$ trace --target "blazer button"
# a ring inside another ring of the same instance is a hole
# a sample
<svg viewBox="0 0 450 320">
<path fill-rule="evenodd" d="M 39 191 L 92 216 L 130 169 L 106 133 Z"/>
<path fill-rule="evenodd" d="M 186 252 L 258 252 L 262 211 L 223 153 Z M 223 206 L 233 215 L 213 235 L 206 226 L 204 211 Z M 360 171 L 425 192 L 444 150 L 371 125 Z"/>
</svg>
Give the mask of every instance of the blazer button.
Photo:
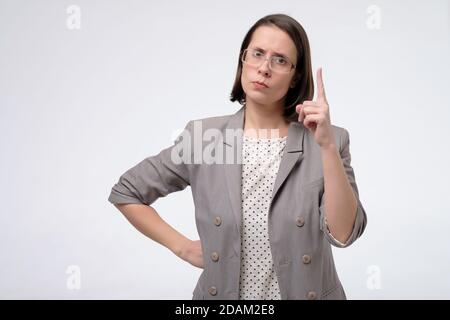
<svg viewBox="0 0 450 320">
<path fill-rule="evenodd" d="M 311 261 L 311 257 L 308 255 L 303 255 L 302 260 L 304 264 L 309 264 Z"/>
<path fill-rule="evenodd" d="M 215 262 L 217 262 L 219 259 L 219 254 L 217 252 L 213 252 L 211 255 L 211 259 Z"/>
<path fill-rule="evenodd" d="M 221 220 L 221 219 L 219 216 L 215 217 L 214 222 L 214 223 L 216 226 L 220 226 L 222 221 Z"/>
<path fill-rule="evenodd" d="M 208 291 L 211 295 L 215 296 L 217 294 L 217 290 L 216 287 L 213 286 L 209 288 Z"/>
<path fill-rule="evenodd" d="M 317 296 L 316 292 L 312 291 L 310 291 L 309 293 L 308 291 L 307 298 L 309 300 L 314 300 L 318 297 Z"/>
<path fill-rule="evenodd" d="M 298 227 L 302 227 L 304 224 L 304 219 L 300 217 L 298 219 L 297 217 L 296 224 Z"/>
</svg>

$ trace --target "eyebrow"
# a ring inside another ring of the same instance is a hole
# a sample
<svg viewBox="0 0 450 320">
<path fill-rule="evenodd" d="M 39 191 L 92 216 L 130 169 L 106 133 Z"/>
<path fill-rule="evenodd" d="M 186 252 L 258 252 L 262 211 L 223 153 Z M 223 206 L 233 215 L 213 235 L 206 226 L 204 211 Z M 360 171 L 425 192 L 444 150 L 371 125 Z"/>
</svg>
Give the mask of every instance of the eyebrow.
<svg viewBox="0 0 450 320">
<path fill-rule="evenodd" d="M 277 56 L 281 56 L 289 59 L 287 55 L 281 53 L 275 52 L 274 52 Z M 259 47 L 253 47 L 253 49 L 259 50 L 263 52 L 265 52 L 265 50 Z"/>
</svg>

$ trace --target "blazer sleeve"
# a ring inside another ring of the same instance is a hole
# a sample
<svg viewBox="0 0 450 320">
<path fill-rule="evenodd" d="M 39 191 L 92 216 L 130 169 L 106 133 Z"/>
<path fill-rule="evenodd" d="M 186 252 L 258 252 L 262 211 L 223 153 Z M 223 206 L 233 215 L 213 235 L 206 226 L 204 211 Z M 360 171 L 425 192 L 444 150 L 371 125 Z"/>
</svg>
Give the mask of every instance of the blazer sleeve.
<svg viewBox="0 0 450 320">
<path fill-rule="evenodd" d="M 185 135 L 191 133 L 192 121 L 189 121 L 185 127 L 183 132 L 177 137 L 172 145 L 162 150 L 157 154 L 146 158 L 131 168 L 121 175 L 118 181 L 112 188 L 109 196 L 108 201 L 114 204 L 144 204 L 149 205 L 156 201 L 159 197 L 164 197 L 170 193 L 183 190 L 190 184 L 189 167 L 186 161 L 186 155 L 182 156 L 186 151 Z M 189 155 L 192 153 L 188 149 Z"/>
<path fill-rule="evenodd" d="M 325 204 L 324 202 L 325 198 L 322 194 L 319 210 L 320 214 L 320 228 L 324 233 L 327 240 L 335 247 L 344 248 L 349 246 L 359 238 L 364 232 L 367 222 L 367 216 L 364 208 L 359 198 L 359 193 L 355 178 L 354 170 L 351 165 L 350 143 L 349 132 L 343 127 L 342 141 L 342 145 L 340 153 L 346 174 L 356 197 L 357 201 L 357 210 L 356 217 L 351 235 L 349 237 L 345 243 L 342 243 L 333 237 L 333 236 L 329 230 L 325 216 Z"/>
</svg>

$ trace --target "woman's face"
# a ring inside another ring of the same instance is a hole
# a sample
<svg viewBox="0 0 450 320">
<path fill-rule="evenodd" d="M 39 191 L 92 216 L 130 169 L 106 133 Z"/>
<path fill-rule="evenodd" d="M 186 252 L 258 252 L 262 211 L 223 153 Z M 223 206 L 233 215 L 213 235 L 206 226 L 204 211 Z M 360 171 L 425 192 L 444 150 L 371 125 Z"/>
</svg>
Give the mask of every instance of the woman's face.
<svg viewBox="0 0 450 320">
<path fill-rule="evenodd" d="M 243 63 L 241 79 L 242 86 L 246 96 L 246 101 L 252 100 L 255 104 L 267 105 L 280 104 L 284 105 L 284 98 L 291 85 L 295 72 L 294 68 L 288 73 L 281 73 L 271 70 L 268 59 L 261 66 L 256 67 Z M 274 26 L 260 26 L 255 30 L 249 43 L 248 48 L 258 48 L 264 50 L 262 54 L 267 57 L 280 53 L 287 57 L 291 63 L 295 64 L 297 60 L 297 51 L 294 43 L 286 32 Z M 254 84 L 255 81 L 262 82 L 268 87 L 259 87 Z"/>
</svg>

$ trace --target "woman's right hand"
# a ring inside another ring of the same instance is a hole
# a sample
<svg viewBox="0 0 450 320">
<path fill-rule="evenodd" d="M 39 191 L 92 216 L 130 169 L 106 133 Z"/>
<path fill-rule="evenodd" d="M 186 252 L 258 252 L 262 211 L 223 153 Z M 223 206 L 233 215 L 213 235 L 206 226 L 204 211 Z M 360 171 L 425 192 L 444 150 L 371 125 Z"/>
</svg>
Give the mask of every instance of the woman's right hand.
<svg viewBox="0 0 450 320">
<path fill-rule="evenodd" d="M 200 268 L 204 268 L 204 264 L 202 250 L 201 241 L 199 240 L 194 241 L 190 240 L 187 240 L 184 245 L 179 256 L 179 257 L 192 265 L 197 267 Z"/>
</svg>

